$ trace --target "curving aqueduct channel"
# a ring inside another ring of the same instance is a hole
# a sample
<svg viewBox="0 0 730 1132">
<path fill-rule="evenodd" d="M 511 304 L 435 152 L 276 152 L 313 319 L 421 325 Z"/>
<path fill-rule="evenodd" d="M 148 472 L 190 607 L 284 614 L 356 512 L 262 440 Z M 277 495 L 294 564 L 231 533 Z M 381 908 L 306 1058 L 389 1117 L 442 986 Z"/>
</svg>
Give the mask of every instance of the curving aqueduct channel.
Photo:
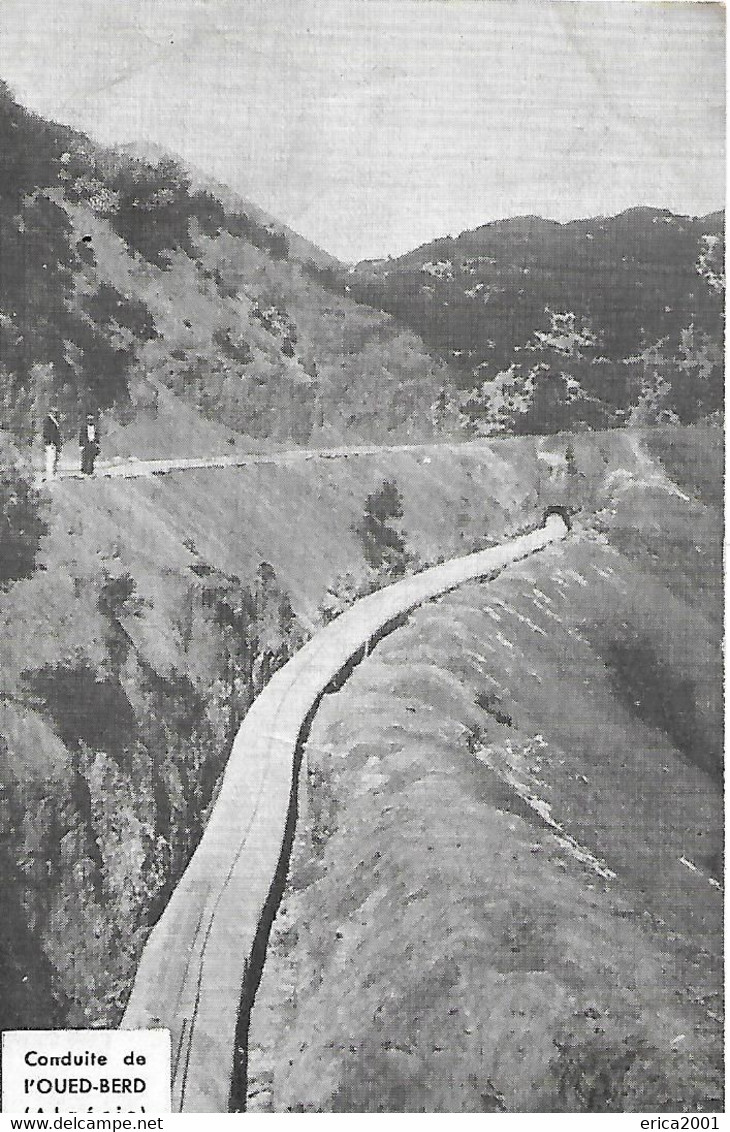
<svg viewBox="0 0 730 1132">
<path fill-rule="evenodd" d="M 250 709 L 239 729 L 205 833 L 144 949 L 121 1026 L 126 1029 L 169 1027 L 172 1037 L 172 1102 L 174 1111 L 215 1113 L 242 1110 L 245 1106 L 248 1019 L 262 969 L 269 932 L 283 890 L 297 811 L 297 788 L 302 752 L 313 716 L 324 693 L 336 689 L 370 649 L 415 607 L 468 581 L 492 577 L 510 565 L 567 536 L 568 528 L 561 515 L 551 514 L 542 527 L 496 547 L 445 562 L 363 598 L 315 635 L 270 681 Z"/>
</svg>

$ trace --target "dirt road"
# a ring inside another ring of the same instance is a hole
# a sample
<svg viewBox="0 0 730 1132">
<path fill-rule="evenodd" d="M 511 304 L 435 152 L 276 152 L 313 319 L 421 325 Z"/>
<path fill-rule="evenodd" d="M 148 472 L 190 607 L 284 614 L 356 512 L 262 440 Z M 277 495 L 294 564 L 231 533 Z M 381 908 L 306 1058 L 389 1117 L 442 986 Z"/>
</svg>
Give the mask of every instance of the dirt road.
<svg viewBox="0 0 730 1132">
<path fill-rule="evenodd" d="M 307 449 L 301 448 L 260 453 L 253 453 L 224 456 L 207 456 L 155 460 L 119 457 L 112 460 L 97 460 L 93 478 L 135 478 L 157 476 L 188 470 L 212 468 L 235 468 L 259 465 L 292 465 L 315 459 L 344 459 L 390 452 L 422 452 L 427 461 L 429 451 L 445 452 L 458 451 L 466 445 L 479 446 L 480 440 L 444 443 L 430 442 L 417 444 L 350 446 L 320 449 Z M 46 486 L 62 480 L 83 480 L 92 479 L 81 473 L 77 459 L 73 462 L 62 455 L 56 478 Z M 35 477 L 38 485 L 47 483 L 39 471 Z"/>
</svg>

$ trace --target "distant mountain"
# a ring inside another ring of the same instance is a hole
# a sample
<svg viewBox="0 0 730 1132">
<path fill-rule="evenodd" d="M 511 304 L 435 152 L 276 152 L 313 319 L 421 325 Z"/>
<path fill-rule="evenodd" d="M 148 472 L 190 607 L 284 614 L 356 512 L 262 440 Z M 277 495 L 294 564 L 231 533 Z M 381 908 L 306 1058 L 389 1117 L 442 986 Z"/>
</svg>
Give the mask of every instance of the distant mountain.
<svg viewBox="0 0 730 1132">
<path fill-rule="evenodd" d="M 139 414 L 153 422 L 144 435 L 153 435 L 156 407 L 164 401 L 167 433 L 175 415 L 167 390 L 210 421 L 260 441 L 278 444 L 425 438 L 444 422 L 443 405 L 452 387 L 447 364 L 430 356 L 417 336 L 382 312 L 363 307 L 347 295 L 334 296 L 311 278 L 310 269 L 332 269 L 338 262 L 242 199 L 188 170 L 161 151 L 101 148 L 82 134 L 27 113 L 0 84 L 0 426 L 23 446 L 38 432 L 38 419 L 51 399 L 59 401 L 65 433 L 72 436 L 87 406 L 130 424 Z M 181 436 L 196 434 L 187 411 Z"/>
<path fill-rule="evenodd" d="M 560 223 L 531 215 L 493 222 L 455 236 L 437 239 L 393 260 L 365 261 L 333 280 L 329 271 L 319 276 L 359 300 L 388 312 L 417 332 L 431 349 L 459 368 L 467 417 L 476 428 L 542 431 L 574 424 L 620 424 L 639 408 L 664 418 L 692 422 L 721 408 L 724 281 L 724 213 L 693 218 L 654 208 L 633 208 L 618 215 Z M 524 404 L 495 414 L 485 402 L 504 399 L 498 383 L 517 385 L 504 396 L 534 398 L 535 389 L 523 389 L 530 373 L 533 387 L 539 364 L 539 397 L 529 412 Z M 601 363 L 578 391 L 573 383 L 581 379 L 565 361 L 572 358 L 584 375 L 588 364 Z"/>
<path fill-rule="evenodd" d="M 720 292 L 707 287 L 696 267 L 708 238 L 718 241 L 715 258 L 721 263 L 719 242 L 723 240 L 725 214 L 717 213 L 698 219 L 674 215 L 666 210 L 635 208 L 611 218 L 577 220 L 563 224 L 531 216 L 493 222 L 454 237 L 441 238 L 393 260 L 357 264 L 350 282 L 351 293 L 392 313 L 419 331 L 427 342 L 446 356 L 457 351 L 462 367 L 487 360 L 503 364 L 515 346 L 523 345 L 536 329 L 546 329 L 545 309 L 570 310 L 592 321 L 608 357 L 621 358 L 691 323 L 716 330 L 721 304 Z"/>
</svg>

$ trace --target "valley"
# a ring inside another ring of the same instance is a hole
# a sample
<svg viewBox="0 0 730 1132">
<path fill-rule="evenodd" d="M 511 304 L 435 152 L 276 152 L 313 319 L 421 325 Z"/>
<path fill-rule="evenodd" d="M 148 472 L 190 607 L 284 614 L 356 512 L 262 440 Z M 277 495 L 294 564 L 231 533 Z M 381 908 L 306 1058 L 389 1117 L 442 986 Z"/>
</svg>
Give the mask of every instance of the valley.
<svg viewBox="0 0 730 1132">
<path fill-rule="evenodd" d="M 119 1027 L 129 1015 L 174 1029 L 177 1061 L 202 1047 L 219 1075 L 189 1105 L 258 1112 L 714 1112 L 722 1110 L 724 214 L 693 216 L 646 207 L 564 223 L 518 216 L 436 239 L 399 257 L 345 265 L 245 198 L 156 146 L 106 145 L 26 110 L 0 82 L 0 1022 L 0 1029 Z M 101 448 L 93 475 L 81 472 L 79 442 L 91 420 Z M 288 746 L 277 762 L 278 727 L 250 735 L 274 695 Z M 214 1042 L 179 1028 L 187 1014 L 225 1020 Z M 55 409 L 58 469 L 48 466 L 43 427 Z M 204 968 L 209 933 L 226 982 Z M 250 821 L 267 843 L 244 854 Z M 176 1067 L 175 1104 L 188 1101 Z"/>
</svg>

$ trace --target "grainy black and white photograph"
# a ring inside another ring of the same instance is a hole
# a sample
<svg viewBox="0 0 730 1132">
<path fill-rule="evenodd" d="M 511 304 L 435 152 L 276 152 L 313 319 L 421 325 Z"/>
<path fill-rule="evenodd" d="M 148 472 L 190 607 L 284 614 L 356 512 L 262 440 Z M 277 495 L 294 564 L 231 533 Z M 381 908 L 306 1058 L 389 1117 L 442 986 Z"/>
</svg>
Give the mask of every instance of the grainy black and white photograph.
<svg viewBox="0 0 730 1132">
<path fill-rule="evenodd" d="M 169 1032 L 173 1113 L 682 1113 L 713 1129 L 723 1108 L 723 614 L 725 11 L 721 3 L 501 0 L 0 0 L 0 1031 L 38 1031 Z M 143 1086 L 76 1087 L 95 1055 L 92 1034 L 81 1060 L 47 1057 L 37 1040 L 14 1087 L 25 1112 L 138 1112 Z"/>
</svg>

